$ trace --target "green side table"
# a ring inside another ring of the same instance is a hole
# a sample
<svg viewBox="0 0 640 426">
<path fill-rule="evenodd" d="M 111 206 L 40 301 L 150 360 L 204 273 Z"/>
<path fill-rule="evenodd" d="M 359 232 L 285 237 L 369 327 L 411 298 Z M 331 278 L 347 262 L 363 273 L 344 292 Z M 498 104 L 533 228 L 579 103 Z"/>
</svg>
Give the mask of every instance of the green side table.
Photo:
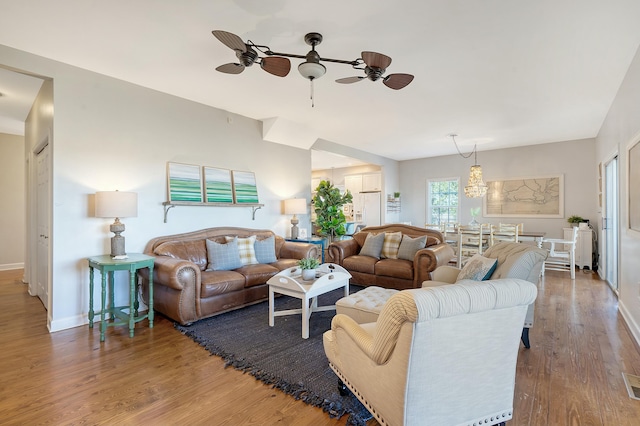
<svg viewBox="0 0 640 426">
<path fill-rule="evenodd" d="M 135 323 L 148 318 L 149 328 L 153 328 L 154 313 L 153 308 L 153 277 L 154 257 L 142 254 L 128 254 L 128 258 L 116 260 L 109 255 L 92 256 L 87 259 L 89 264 L 90 284 L 89 294 L 90 296 L 88 317 L 89 321 L 89 327 L 93 329 L 93 322 L 95 314 L 93 307 L 94 281 L 94 269 L 99 270 L 101 275 L 101 284 L 102 298 L 100 316 L 101 323 L 100 328 L 100 342 L 104 341 L 107 326 L 128 325 L 130 337 L 134 336 Z M 129 306 L 115 306 L 114 287 L 114 271 L 129 271 L 130 287 Z M 147 314 L 139 315 L 138 310 L 139 306 L 136 275 L 138 269 L 149 268 L 149 304 Z M 106 307 L 107 282 L 109 290 L 109 308 Z M 112 321 L 107 324 L 106 317 L 107 313 Z M 128 308 L 128 313 L 123 311 Z"/>
</svg>

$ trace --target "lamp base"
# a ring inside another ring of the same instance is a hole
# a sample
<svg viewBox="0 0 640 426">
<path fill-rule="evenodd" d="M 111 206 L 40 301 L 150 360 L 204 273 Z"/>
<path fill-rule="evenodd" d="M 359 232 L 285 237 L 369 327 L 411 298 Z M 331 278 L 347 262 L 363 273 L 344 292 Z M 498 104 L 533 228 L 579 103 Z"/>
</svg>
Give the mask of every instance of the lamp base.
<svg viewBox="0 0 640 426">
<path fill-rule="evenodd" d="M 298 239 L 299 235 L 299 230 L 297 224 L 298 226 L 299 221 L 295 215 L 294 216 L 291 221 L 292 226 L 291 231 L 291 239 Z"/>
<path fill-rule="evenodd" d="M 116 218 L 116 221 L 110 225 L 110 231 L 116 235 L 111 238 L 111 257 L 122 256 L 126 255 L 125 246 L 125 237 L 120 235 L 125 229 L 125 225 Z"/>
</svg>

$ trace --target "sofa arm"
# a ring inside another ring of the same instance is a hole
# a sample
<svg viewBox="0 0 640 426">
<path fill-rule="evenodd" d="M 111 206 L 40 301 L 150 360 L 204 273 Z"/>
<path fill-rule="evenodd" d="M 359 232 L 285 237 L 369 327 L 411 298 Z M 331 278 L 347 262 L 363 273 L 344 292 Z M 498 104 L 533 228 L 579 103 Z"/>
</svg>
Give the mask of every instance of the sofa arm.
<svg viewBox="0 0 640 426">
<path fill-rule="evenodd" d="M 446 265 L 436 268 L 432 273 L 432 281 L 426 281 L 423 285 L 424 287 L 433 285 L 432 282 L 439 282 L 443 284 L 451 284 L 455 283 L 460 272 L 459 268 Z"/>
<path fill-rule="evenodd" d="M 359 252 L 359 245 L 355 239 L 349 239 L 347 240 L 341 240 L 332 242 L 328 247 L 328 251 L 329 257 L 332 261 L 334 263 L 342 266 L 344 259 L 350 256 L 357 255 Z"/>
<path fill-rule="evenodd" d="M 319 251 L 321 246 L 316 244 L 285 241 L 279 252 L 279 258 L 286 259 L 320 258 L 321 254 Z"/>
<path fill-rule="evenodd" d="M 445 243 L 440 243 L 440 244 L 429 246 L 416 252 L 413 263 L 414 271 L 414 288 L 421 288 L 423 281 L 431 280 L 431 272 L 440 266 L 447 265 L 454 256 L 455 254 L 451 246 Z"/>
<path fill-rule="evenodd" d="M 199 267 L 192 262 L 185 260 L 172 258 L 167 256 L 156 256 L 154 264 L 154 285 L 163 285 L 176 290 L 183 290 L 187 287 L 196 285 L 199 288 L 201 280 L 201 272 Z M 139 272 L 143 278 L 148 279 L 148 269 L 144 269 Z"/>
<path fill-rule="evenodd" d="M 155 256 L 153 282 L 154 290 L 154 309 L 175 320 L 182 324 L 188 324 L 198 319 L 197 309 L 201 285 L 201 270 L 195 263 L 185 260 L 172 258 L 167 256 Z M 144 268 L 138 271 L 142 279 L 142 293 L 144 301 L 148 304 L 149 292 L 149 276 L 148 269 Z"/>
</svg>

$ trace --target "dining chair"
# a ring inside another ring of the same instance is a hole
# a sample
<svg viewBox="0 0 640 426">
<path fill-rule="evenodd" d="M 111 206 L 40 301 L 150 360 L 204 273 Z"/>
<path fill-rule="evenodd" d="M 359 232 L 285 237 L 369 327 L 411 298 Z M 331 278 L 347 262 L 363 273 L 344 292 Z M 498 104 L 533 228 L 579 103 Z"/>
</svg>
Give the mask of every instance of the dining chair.
<svg viewBox="0 0 640 426">
<path fill-rule="evenodd" d="M 427 223 L 426 222 L 425 227 L 426 229 L 430 229 L 437 230 L 441 232 L 444 232 L 444 228 L 443 224 Z"/>
<path fill-rule="evenodd" d="M 569 271 L 573 281 L 575 278 L 575 251 L 579 227 L 573 227 L 572 240 L 558 239 L 552 239 L 542 238 L 542 242 L 543 248 L 547 243 L 549 246 L 549 253 L 548 257 L 545 261 L 542 270 L 542 276 L 544 276 L 544 270 Z"/>
<path fill-rule="evenodd" d="M 492 238 L 492 229 L 490 224 L 482 224 L 479 226 L 458 226 L 458 233 L 457 267 L 461 267 L 466 260 L 476 254 L 481 254 L 488 248 Z"/>
<path fill-rule="evenodd" d="M 520 228 L 520 224 L 499 223 L 498 226 L 493 226 L 494 231 L 493 232 L 491 240 L 491 246 L 499 242 L 519 242 Z"/>
</svg>

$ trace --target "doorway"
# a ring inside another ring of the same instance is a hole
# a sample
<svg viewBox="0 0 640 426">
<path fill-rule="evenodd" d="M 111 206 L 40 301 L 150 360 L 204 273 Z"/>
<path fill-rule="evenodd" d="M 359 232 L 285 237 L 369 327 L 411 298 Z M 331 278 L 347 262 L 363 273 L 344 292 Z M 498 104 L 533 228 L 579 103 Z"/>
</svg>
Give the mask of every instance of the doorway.
<svg viewBox="0 0 640 426">
<path fill-rule="evenodd" d="M 616 155 L 605 163 L 603 194 L 603 225 L 602 223 L 603 232 L 604 276 L 604 278 L 615 292 L 618 293 L 618 238 L 619 232 L 618 209 L 619 204 L 618 195 L 618 156 Z"/>
<path fill-rule="evenodd" d="M 35 293 L 42 302 L 46 310 L 48 310 L 49 304 L 49 264 L 50 242 L 49 238 L 50 232 L 49 222 L 50 214 L 50 195 L 49 184 L 50 180 L 49 165 L 49 142 L 48 137 L 39 146 L 35 152 L 36 158 L 37 189 L 36 194 L 36 218 L 37 240 L 35 271 L 36 280 Z"/>
</svg>

